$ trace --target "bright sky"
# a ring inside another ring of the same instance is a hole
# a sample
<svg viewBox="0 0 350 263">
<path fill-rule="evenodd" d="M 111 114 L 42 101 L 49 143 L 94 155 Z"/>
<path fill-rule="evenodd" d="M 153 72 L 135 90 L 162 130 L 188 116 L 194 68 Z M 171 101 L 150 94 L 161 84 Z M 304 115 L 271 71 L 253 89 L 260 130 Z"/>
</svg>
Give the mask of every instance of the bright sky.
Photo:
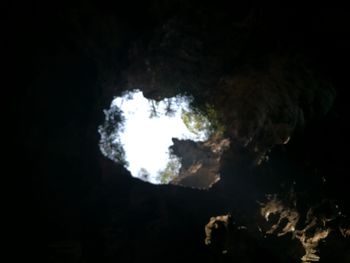
<svg viewBox="0 0 350 263">
<path fill-rule="evenodd" d="M 164 170 L 169 160 L 169 152 L 168 148 L 172 145 L 172 138 L 189 139 L 196 141 L 202 141 L 207 139 L 204 131 L 197 135 L 189 131 L 181 119 L 182 108 L 189 112 L 189 99 L 185 97 L 181 97 L 179 106 L 174 103 L 174 114 L 170 117 L 165 115 L 166 101 L 160 101 L 156 108 L 159 116 L 150 118 L 151 110 L 151 100 L 144 98 L 141 91 L 135 91 L 121 97 L 117 97 L 111 103 L 122 110 L 125 121 L 123 131 L 119 134 L 125 153 L 125 158 L 129 165 L 128 169 L 134 177 L 137 177 L 141 168 L 146 169 L 150 175 L 149 181 L 156 184 L 160 183 L 156 178 L 159 171 Z M 133 97 L 130 99 L 130 94 Z M 172 98 L 173 102 L 176 99 Z"/>
</svg>

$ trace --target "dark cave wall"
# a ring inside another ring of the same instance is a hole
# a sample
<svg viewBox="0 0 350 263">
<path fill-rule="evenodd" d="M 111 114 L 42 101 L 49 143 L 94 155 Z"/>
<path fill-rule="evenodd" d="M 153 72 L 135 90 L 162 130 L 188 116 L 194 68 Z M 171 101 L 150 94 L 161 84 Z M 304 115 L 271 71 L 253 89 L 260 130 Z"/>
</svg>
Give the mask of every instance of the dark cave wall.
<svg viewBox="0 0 350 263">
<path fill-rule="evenodd" d="M 237 21 L 227 14 L 219 16 L 214 12 L 198 9 L 189 17 L 175 16 L 154 30 L 153 38 L 146 44 L 133 46 L 130 58 L 130 63 L 125 75 L 127 83 L 124 89 L 132 89 L 136 87 L 142 90 L 145 96 L 157 100 L 183 93 L 194 95 L 194 105 L 203 109 L 208 104 L 213 106 L 217 112 L 219 120 L 226 128 L 226 136 L 238 143 L 246 146 L 256 157 L 259 164 L 267 152 L 274 145 L 287 143 L 295 130 L 302 128 L 310 120 L 319 118 L 328 113 L 336 96 L 332 83 L 318 72 L 317 68 L 303 52 L 297 51 L 288 45 L 282 46 L 285 41 L 296 41 L 291 39 L 283 39 L 284 34 L 268 35 L 273 32 L 266 32 L 263 17 L 256 9 L 252 9 L 242 21 Z"/>
<path fill-rule="evenodd" d="M 110 6 L 95 3 L 74 6 L 61 6 L 47 9 L 39 5 L 35 7 L 34 30 L 33 75 L 34 100 L 44 107 L 47 117 L 47 136 L 34 132 L 27 140 L 35 159 L 41 160 L 37 167 L 48 165 L 44 178 L 32 177 L 33 193 L 44 193 L 35 199 L 35 207 L 40 201 L 48 210 L 48 241 L 49 262 L 107 262 L 119 260 L 126 262 L 138 262 L 145 259 L 175 261 L 192 259 L 204 262 L 226 262 L 233 259 L 206 248 L 204 244 L 204 227 L 211 216 L 232 212 L 237 221 L 253 226 L 256 218 L 257 200 L 267 192 L 279 191 L 281 182 L 296 180 L 301 191 L 312 190 L 311 185 L 325 175 L 327 182 L 322 191 L 325 195 L 338 200 L 345 213 L 350 211 L 345 181 L 346 173 L 347 155 L 342 153 L 342 149 L 347 148 L 347 85 L 345 61 L 349 44 L 348 33 L 344 22 L 348 17 L 344 10 L 323 9 L 319 11 L 291 10 L 272 11 L 267 8 L 259 9 L 262 23 L 255 30 L 265 41 L 254 52 L 259 53 L 285 47 L 295 49 L 310 58 L 314 68 L 329 77 L 337 90 L 338 96 L 331 111 L 325 118 L 309 122 L 302 132 L 294 133 L 289 145 L 276 147 L 271 151 L 270 161 L 259 168 L 254 168 L 246 149 L 238 147 L 228 154 L 223 164 L 222 181 L 209 191 L 198 191 L 170 186 L 160 187 L 150 185 L 132 178 L 126 170 L 104 158 L 99 151 L 97 127 L 103 120 L 102 109 L 108 106 L 113 95 L 122 91 L 125 81 L 122 71 L 128 67 L 129 61 L 128 55 L 135 40 L 139 38 L 148 43 L 154 27 L 166 21 L 177 9 L 184 13 L 187 5 L 175 4 L 162 5 L 153 0 L 151 7 L 134 9 L 133 2 L 121 7 L 116 2 Z M 263 242 L 254 232 L 236 240 L 245 244 L 236 251 L 248 262 L 258 262 L 262 257 L 274 262 L 295 262 L 296 255 L 278 255 L 275 247 L 277 242 L 283 250 L 291 245 L 289 240 Z M 47 137 L 48 148 L 45 154 L 36 142 Z M 349 251 L 347 243 L 341 243 L 344 247 L 338 251 Z M 243 12 L 236 11 L 237 21 L 241 20 Z M 216 12 L 228 10 L 216 6 Z M 338 260 L 347 262 L 346 254 Z M 108 30 L 116 24 L 119 30 Z M 332 262 L 329 256 L 322 262 Z M 328 248 L 321 251 L 332 251 L 337 249 Z M 100 38 L 98 32 L 105 37 Z"/>
</svg>

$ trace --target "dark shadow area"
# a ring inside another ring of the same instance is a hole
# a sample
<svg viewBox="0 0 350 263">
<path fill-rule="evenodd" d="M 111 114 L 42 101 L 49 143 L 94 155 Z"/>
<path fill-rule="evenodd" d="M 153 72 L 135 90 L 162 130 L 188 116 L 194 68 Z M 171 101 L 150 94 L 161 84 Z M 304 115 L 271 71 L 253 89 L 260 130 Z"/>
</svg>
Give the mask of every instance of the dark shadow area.
<svg viewBox="0 0 350 263">
<path fill-rule="evenodd" d="M 210 5 L 178 0 L 168 1 L 107 1 L 109 2 L 87 1 L 79 3 L 61 2 L 54 6 L 48 3 L 35 3 L 18 12 L 25 15 L 15 23 L 25 32 L 23 39 L 30 49 L 30 58 L 27 66 L 30 77 L 26 95 L 27 104 L 21 107 L 22 116 L 33 115 L 32 120 L 20 120 L 25 132 L 26 158 L 30 164 L 31 176 L 32 205 L 29 220 L 33 220 L 31 237 L 37 236 L 36 229 L 47 225 L 47 245 L 38 252 L 48 251 L 48 262 L 140 262 L 153 261 L 231 262 L 238 259 L 242 262 L 298 262 L 303 255 L 302 246 L 287 234 L 281 237 L 263 235 L 259 228 L 266 223 L 260 213 L 259 201 L 265 200 L 266 194 L 279 194 L 288 192 L 293 187 L 298 197 L 298 208 L 302 217 L 306 217 L 308 209 L 324 199 L 334 200 L 344 215 L 350 215 L 348 175 L 348 99 L 348 68 L 350 39 L 349 24 L 350 13 L 344 8 L 315 7 L 311 10 L 274 8 L 252 3 L 243 7 L 230 1 L 220 1 Z M 231 125 L 226 134 L 232 139 L 230 148 L 223 156 L 220 162 L 221 180 L 206 192 L 172 185 L 160 186 L 152 185 L 133 178 L 126 169 L 104 157 L 99 150 L 98 126 L 104 121 L 103 109 L 107 109 L 113 96 L 118 96 L 131 86 L 142 89 L 147 97 L 157 99 L 187 91 L 195 96 L 199 108 L 210 102 L 220 113 L 219 119 Z M 332 231 L 319 248 L 320 262 L 349 262 L 350 252 L 349 237 L 342 236 L 344 232 Z M 227 214 L 231 212 L 234 228 L 223 231 L 221 225 L 215 237 L 219 242 L 213 247 L 205 245 L 205 228 L 211 217 Z M 15 16 L 19 7 L 13 5 L 8 9 L 9 17 Z M 222 254 L 222 248 L 227 243 L 230 250 Z M 348 218 L 339 224 L 345 228 Z"/>
</svg>

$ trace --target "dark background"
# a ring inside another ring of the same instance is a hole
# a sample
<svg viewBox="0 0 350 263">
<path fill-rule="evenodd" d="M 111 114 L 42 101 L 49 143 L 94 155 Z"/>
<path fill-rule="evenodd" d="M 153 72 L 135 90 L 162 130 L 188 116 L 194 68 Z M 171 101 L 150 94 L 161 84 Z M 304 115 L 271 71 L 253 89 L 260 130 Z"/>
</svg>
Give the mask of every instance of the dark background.
<svg viewBox="0 0 350 263">
<path fill-rule="evenodd" d="M 49 262 L 139 262 L 149 260 L 159 260 L 173 262 L 188 260 L 207 262 L 232 262 L 233 258 L 226 258 L 204 246 L 204 226 L 211 217 L 229 212 L 248 225 L 251 219 L 247 218 L 256 211 L 256 200 L 268 192 L 279 191 L 279 182 L 289 182 L 296 180 L 300 191 L 308 193 L 317 185 L 321 185 L 322 176 L 326 178 L 326 185 L 306 198 L 312 203 L 312 199 L 328 198 L 335 199 L 345 214 L 350 214 L 347 179 L 348 175 L 348 83 L 350 35 L 349 28 L 350 11 L 343 7 L 322 6 L 285 8 L 254 3 L 243 5 L 229 1 L 217 1 L 212 5 L 185 1 L 94 1 L 45 3 L 33 2 L 20 6 L 13 2 L 7 9 L 7 21 L 16 41 L 15 47 L 22 56 L 22 66 L 25 70 L 25 82 L 24 101 L 32 103 L 20 105 L 20 129 L 24 131 L 25 157 L 30 164 L 32 197 L 28 219 L 32 231 L 29 240 L 39 238 L 46 248 L 42 250 L 36 241 L 32 250 L 47 254 Z M 324 118 L 311 121 L 284 147 L 277 147 L 272 151 L 269 164 L 258 170 L 243 162 L 239 165 L 227 165 L 225 179 L 208 192 L 167 186 L 162 187 L 149 185 L 130 177 L 126 170 L 103 157 L 99 151 L 97 127 L 103 120 L 103 108 L 107 107 L 119 83 L 122 83 L 121 72 L 128 67 L 128 53 L 134 41 L 147 42 L 152 36 L 154 29 L 175 15 L 188 17 L 195 9 L 206 9 L 218 14 L 229 14 L 236 21 L 240 21 L 254 8 L 260 23 L 255 33 L 266 39 L 259 50 L 291 49 L 305 56 L 321 74 L 332 82 L 337 92 L 336 100 L 331 110 Z M 286 239 L 279 242 L 272 240 L 264 242 L 252 234 L 237 240 L 240 262 L 296 262 L 300 255 L 297 248 Z M 344 240 L 322 247 L 321 262 L 349 262 L 349 241 Z M 45 236 L 39 235 L 36 230 L 48 224 Z"/>
</svg>

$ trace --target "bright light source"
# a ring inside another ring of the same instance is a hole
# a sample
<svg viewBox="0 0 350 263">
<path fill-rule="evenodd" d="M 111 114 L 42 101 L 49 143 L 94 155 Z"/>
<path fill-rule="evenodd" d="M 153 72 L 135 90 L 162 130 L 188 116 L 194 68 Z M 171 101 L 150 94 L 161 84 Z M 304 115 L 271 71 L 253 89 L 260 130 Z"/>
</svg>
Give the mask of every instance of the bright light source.
<svg viewBox="0 0 350 263">
<path fill-rule="evenodd" d="M 99 131 L 101 135 L 100 147 L 103 154 L 113 160 L 123 163 L 133 176 L 150 182 L 155 184 L 164 183 L 168 183 L 172 178 L 178 174 L 181 166 L 179 158 L 169 152 L 169 148 L 173 143 L 171 138 L 183 139 L 187 139 L 195 141 L 206 141 L 210 134 L 210 124 L 207 118 L 190 108 L 191 98 L 184 96 L 179 96 L 162 100 L 158 102 L 153 100 L 149 100 L 144 97 L 141 91 L 135 90 L 113 100 L 110 109 L 105 111 L 106 119 L 105 124 L 99 127 Z"/>
</svg>

